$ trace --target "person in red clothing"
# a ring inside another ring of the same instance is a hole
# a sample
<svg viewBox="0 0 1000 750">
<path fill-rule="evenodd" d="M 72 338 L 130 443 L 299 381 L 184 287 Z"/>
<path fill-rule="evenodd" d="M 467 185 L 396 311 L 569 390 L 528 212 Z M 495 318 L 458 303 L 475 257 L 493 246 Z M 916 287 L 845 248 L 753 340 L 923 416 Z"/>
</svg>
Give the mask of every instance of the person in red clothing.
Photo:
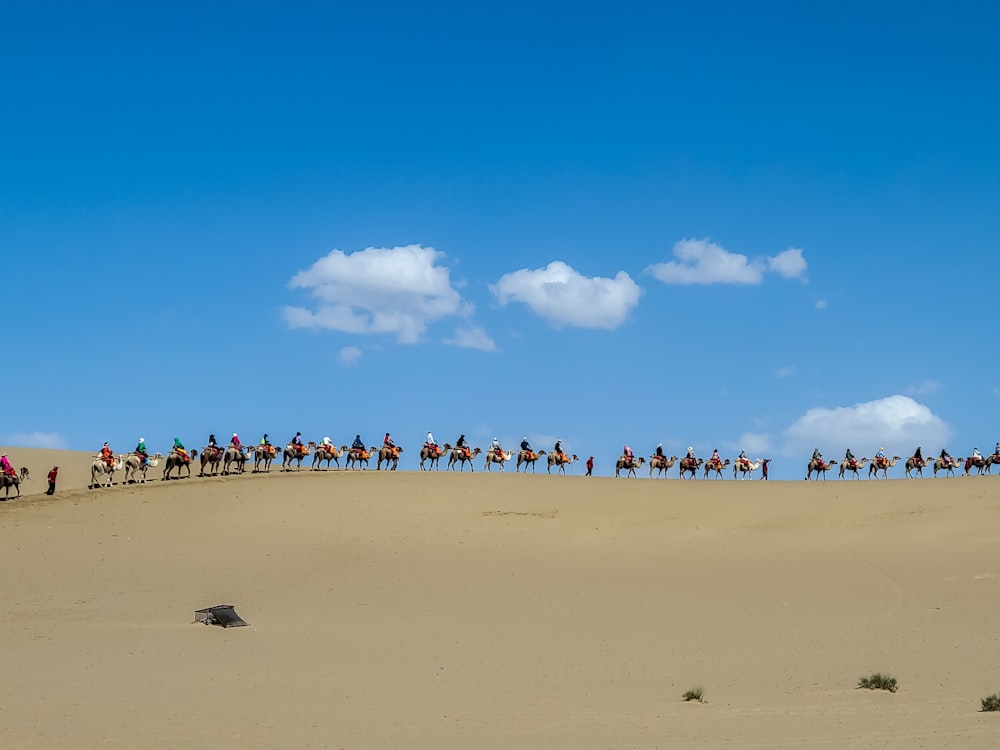
<svg viewBox="0 0 1000 750">
<path fill-rule="evenodd" d="M 594 457 L 590 456 L 586 463 L 587 472 L 586 470 L 586 476 L 592 476 L 592 472 L 594 465 Z"/>
<path fill-rule="evenodd" d="M 58 466 L 54 466 L 50 471 L 47 476 L 48 482 L 48 489 L 46 493 L 48 495 L 53 495 L 55 491 L 56 485 L 56 481 L 58 473 Z"/>
</svg>

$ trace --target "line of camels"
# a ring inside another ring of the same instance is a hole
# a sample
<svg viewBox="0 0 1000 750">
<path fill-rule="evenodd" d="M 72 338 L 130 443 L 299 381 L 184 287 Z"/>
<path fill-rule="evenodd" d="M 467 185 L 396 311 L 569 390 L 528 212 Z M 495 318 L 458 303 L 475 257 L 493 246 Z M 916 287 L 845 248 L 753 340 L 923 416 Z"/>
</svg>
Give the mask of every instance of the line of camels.
<svg viewBox="0 0 1000 750">
<path fill-rule="evenodd" d="M 995 465 L 1000 466 L 1000 454 L 993 454 L 986 456 L 959 457 L 949 460 L 942 458 L 932 458 L 920 459 L 913 457 L 907 458 L 904 465 L 906 478 L 922 477 L 924 468 L 931 466 L 935 477 L 940 473 L 950 476 L 955 476 L 955 469 L 964 469 L 964 475 L 969 476 L 974 468 L 978 475 L 991 474 L 991 466 Z M 866 464 L 868 465 L 868 478 L 887 478 L 889 469 L 895 466 L 902 458 L 894 455 L 892 458 L 872 459 L 865 457 L 855 460 L 839 462 L 839 477 L 843 479 L 850 472 L 856 480 Z M 817 480 L 821 477 L 825 480 L 827 471 L 838 465 L 838 461 L 832 460 L 827 462 L 823 461 L 810 460 L 807 466 L 807 481 L 815 473 Z"/>
</svg>

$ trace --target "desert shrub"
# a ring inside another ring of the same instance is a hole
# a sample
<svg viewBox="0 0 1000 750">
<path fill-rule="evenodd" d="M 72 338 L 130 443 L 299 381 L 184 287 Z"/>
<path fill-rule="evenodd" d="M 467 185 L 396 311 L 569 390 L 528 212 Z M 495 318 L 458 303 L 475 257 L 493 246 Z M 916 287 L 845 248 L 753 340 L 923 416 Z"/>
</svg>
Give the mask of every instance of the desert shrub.
<svg viewBox="0 0 1000 750">
<path fill-rule="evenodd" d="M 858 688 L 864 688 L 872 690 L 885 690 L 894 693 L 897 691 L 898 687 L 896 678 L 880 673 L 874 673 L 867 677 L 861 677 L 859 680 Z"/>
<path fill-rule="evenodd" d="M 1000 711 L 1000 692 L 981 699 L 981 709 L 983 712 Z"/>
<path fill-rule="evenodd" d="M 703 702 L 703 691 L 701 687 L 698 687 L 691 690 L 685 692 L 682 697 L 684 701 L 696 701 Z"/>
</svg>

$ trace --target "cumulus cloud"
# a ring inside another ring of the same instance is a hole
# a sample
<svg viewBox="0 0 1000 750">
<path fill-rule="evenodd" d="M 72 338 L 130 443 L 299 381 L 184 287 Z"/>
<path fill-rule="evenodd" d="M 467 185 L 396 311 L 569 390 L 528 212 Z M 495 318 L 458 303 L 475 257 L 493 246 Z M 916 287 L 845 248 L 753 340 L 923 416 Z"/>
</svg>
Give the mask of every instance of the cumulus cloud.
<svg viewBox="0 0 1000 750">
<path fill-rule="evenodd" d="M 451 282 L 449 269 L 437 264 L 445 255 L 431 247 L 409 245 L 390 248 L 370 248 L 350 254 L 334 249 L 307 269 L 296 274 L 288 284 L 292 289 L 308 289 L 316 302 L 314 307 L 287 307 L 281 312 L 290 328 L 323 328 L 358 334 L 394 334 L 401 343 L 414 343 L 420 340 L 431 322 L 452 316 L 466 316 L 472 313 L 472 305 L 464 301 Z"/>
<path fill-rule="evenodd" d="M 637 305 L 642 290 L 625 271 L 620 271 L 613 279 L 600 277 L 585 277 L 562 261 L 553 261 L 544 268 L 532 270 L 524 269 L 503 275 L 491 289 L 502 306 L 513 301 L 524 303 L 538 315 L 556 326 L 568 325 L 583 328 L 615 329 L 623 323 L 631 309 Z"/>
<path fill-rule="evenodd" d="M 496 351 L 496 344 L 486 333 L 482 327 L 474 326 L 463 327 L 457 328 L 453 337 L 448 339 L 444 339 L 445 344 L 461 347 L 477 349 L 485 351 Z"/>
<path fill-rule="evenodd" d="M 57 433 L 33 432 L 29 433 L 9 433 L 0 435 L 0 444 L 14 447 L 56 449 L 62 450 L 67 448 L 67 442 Z"/>
<path fill-rule="evenodd" d="M 768 267 L 771 271 L 777 273 L 786 278 L 804 278 L 807 267 L 807 263 L 804 258 L 801 249 L 795 248 L 790 248 L 767 259 Z"/>
<path fill-rule="evenodd" d="M 935 448 L 945 445 L 952 432 L 951 428 L 926 406 L 905 395 L 892 396 L 847 407 L 810 409 L 785 430 L 786 454 L 804 454 L 816 447 L 831 457 L 836 457 L 836 452 L 851 448 L 858 455 L 869 455 L 881 446 L 898 455 L 907 455 L 917 444 Z"/>
<path fill-rule="evenodd" d="M 749 433 L 744 433 L 739 439 L 738 443 L 735 449 L 746 451 L 749 456 L 767 458 L 770 454 L 775 452 L 775 448 L 771 436 L 767 434 Z"/>
<path fill-rule="evenodd" d="M 674 244 L 673 253 L 675 260 L 650 265 L 646 270 L 663 283 L 683 285 L 700 284 L 729 284 L 756 285 L 762 283 L 765 271 L 770 271 L 787 278 L 804 278 L 807 264 L 800 249 L 790 248 L 776 255 L 763 259 L 751 259 L 746 255 L 729 251 L 707 239 L 684 239 Z"/>
<path fill-rule="evenodd" d="M 358 348 L 353 346 L 349 346 L 341 349 L 339 353 L 339 357 L 341 364 L 348 366 L 355 364 L 362 358 L 362 351 Z"/>
</svg>

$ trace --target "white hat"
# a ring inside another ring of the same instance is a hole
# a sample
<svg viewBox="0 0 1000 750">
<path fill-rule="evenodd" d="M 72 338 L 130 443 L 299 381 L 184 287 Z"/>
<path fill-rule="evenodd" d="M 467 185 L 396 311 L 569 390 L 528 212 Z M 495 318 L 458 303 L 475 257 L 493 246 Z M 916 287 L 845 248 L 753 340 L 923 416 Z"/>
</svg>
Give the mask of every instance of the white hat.
<svg viewBox="0 0 1000 750">
<path fill-rule="evenodd" d="M 236 437 L 237 435 L 237 433 L 235 432 L 231 434 L 233 435 L 231 436 Z"/>
<path fill-rule="evenodd" d="M 324 442 L 328 442 L 330 439 L 328 436 L 324 436 L 323 440 Z"/>
<path fill-rule="evenodd" d="M 662 447 L 662 443 L 658 443 L 658 446 L 656 447 Z"/>
<path fill-rule="evenodd" d="M 693 451 L 693 447 L 689 446 L 688 448 L 688 452 L 692 452 Z"/>
<path fill-rule="evenodd" d="M 144 438 L 142 437 L 140 437 L 139 440 L 139 442 L 144 442 Z"/>
</svg>

